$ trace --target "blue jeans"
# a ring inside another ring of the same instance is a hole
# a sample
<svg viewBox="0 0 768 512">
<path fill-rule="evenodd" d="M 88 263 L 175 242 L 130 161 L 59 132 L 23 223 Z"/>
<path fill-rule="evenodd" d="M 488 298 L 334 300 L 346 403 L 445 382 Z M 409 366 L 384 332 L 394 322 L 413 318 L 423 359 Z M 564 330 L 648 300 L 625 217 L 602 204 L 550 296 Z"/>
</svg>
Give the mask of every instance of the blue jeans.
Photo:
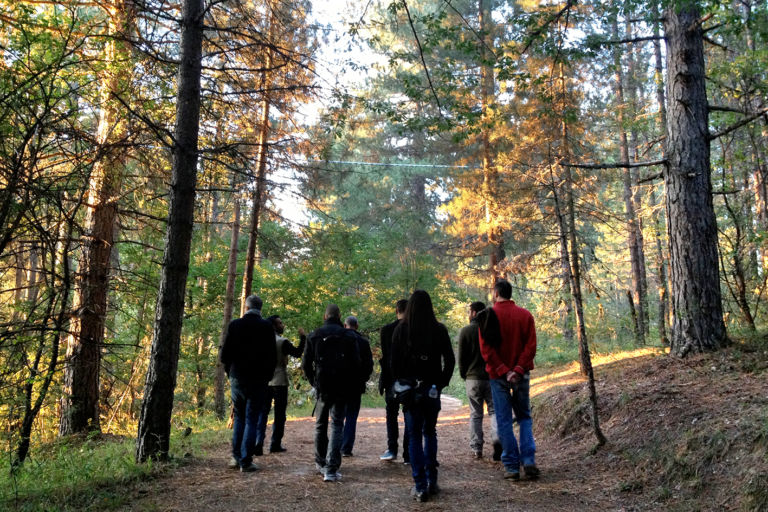
<svg viewBox="0 0 768 512">
<path fill-rule="evenodd" d="M 356 425 L 361 405 L 361 395 L 355 395 L 349 399 L 346 405 L 346 411 L 343 432 L 343 436 L 341 448 L 341 452 L 345 454 L 352 454 L 356 435 Z"/>
<path fill-rule="evenodd" d="M 327 472 L 332 473 L 337 471 L 341 464 L 341 448 L 346 407 L 346 399 L 338 397 L 324 397 L 318 396 L 315 411 L 316 420 L 314 441 L 315 445 L 315 462 Z M 329 415 L 331 428 L 330 441 L 328 435 Z"/>
<path fill-rule="evenodd" d="M 437 485 L 437 444 L 436 422 L 441 407 L 440 398 L 431 398 L 424 396 L 417 403 L 409 405 L 405 411 L 405 417 L 406 427 L 409 433 L 409 449 L 412 473 L 417 492 L 426 492 L 428 485 Z"/>
<path fill-rule="evenodd" d="M 262 384 L 249 383 L 245 385 L 236 378 L 230 378 L 231 395 L 234 413 L 232 444 L 232 455 L 238 462 L 241 467 L 248 466 L 252 461 L 257 434 L 259 416 L 262 411 L 267 389 L 266 383 Z"/>
<path fill-rule="evenodd" d="M 269 414 L 274 400 L 274 416 L 270 449 L 275 449 L 281 446 L 286 420 L 286 415 L 288 391 L 287 386 L 268 386 L 266 398 L 264 402 L 264 406 L 259 416 L 256 444 L 263 445 L 266 439 L 266 433 Z"/>
<path fill-rule="evenodd" d="M 527 372 L 518 383 L 513 386 L 503 377 L 490 381 L 499 438 L 503 448 L 501 459 L 507 471 L 514 472 L 519 472 L 520 462 L 524 465 L 535 465 L 535 443 L 532 430 L 532 422 L 530 406 L 530 376 Z M 514 421 L 519 425 L 519 446 L 514 431 Z"/>
<path fill-rule="evenodd" d="M 395 398 L 391 387 L 385 391 L 387 442 L 387 450 L 391 452 L 396 456 L 398 451 L 398 441 L 399 435 L 398 416 L 401 404 Z M 403 459 L 405 463 L 410 460 L 408 451 L 409 441 L 409 435 L 407 425 L 405 425 L 403 435 Z"/>
</svg>

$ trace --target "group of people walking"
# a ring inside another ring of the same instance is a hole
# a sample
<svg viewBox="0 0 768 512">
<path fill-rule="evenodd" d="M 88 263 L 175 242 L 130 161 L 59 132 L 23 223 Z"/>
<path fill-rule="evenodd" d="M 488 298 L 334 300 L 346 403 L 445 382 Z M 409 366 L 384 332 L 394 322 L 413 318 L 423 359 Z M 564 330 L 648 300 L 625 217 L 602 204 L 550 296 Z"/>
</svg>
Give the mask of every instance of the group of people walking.
<svg viewBox="0 0 768 512">
<path fill-rule="evenodd" d="M 230 467 L 246 472 L 258 470 L 252 457 L 264 453 L 267 419 L 273 400 L 275 409 L 270 452 L 281 452 L 287 400 L 287 357 L 302 357 L 302 370 L 316 392 L 315 417 L 315 467 L 327 483 L 341 480 L 340 467 L 344 456 L 352 456 L 361 399 L 374 368 L 370 342 L 358 332 L 358 320 L 352 315 L 342 322 L 338 305 L 327 305 L 323 325 L 308 335 L 301 329 L 298 347 L 282 336 L 285 326 L 277 315 L 265 320 L 261 315 L 262 301 L 256 295 L 246 298 L 246 314 L 230 323 L 220 357 L 230 380 L 234 417 Z M 511 300 L 511 283 L 498 280 L 493 291 L 494 305 L 487 309 L 482 302 L 471 303 L 469 315 L 471 323 L 459 333 L 459 373 L 465 379 L 470 408 L 470 447 L 474 457 L 482 458 L 484 441 L 482 425 L 484 403 L 491 418 L 491 439 L 494 459 L 503 462 L 504 478 L 519 480 L 522 474 L 529 479 L 538 478 L 529 397 L 531 372 L 536 349 L 536 335 L 533 316 Z M 387 448 L 380 458 L 383 462 L 397 460 L 399 445 L 398 413 L 402 407 L 405 423 L 402 442 L 402 462 L 410 463 L 414 484 L 410 494 L 420 503 L 439 493 L 436 421 L 441 407 L 440 393 L 449 384 L 456 362 L 448 330 L 436 317 L 429 293 L 416 289 L 408 300 L 399 300 L 395 306 L 397 320 L 382 327 L 379 390 L 386 400 Z M 519 438 L 515 436 L 514 423 L 519 425 Z"/>
</svg>

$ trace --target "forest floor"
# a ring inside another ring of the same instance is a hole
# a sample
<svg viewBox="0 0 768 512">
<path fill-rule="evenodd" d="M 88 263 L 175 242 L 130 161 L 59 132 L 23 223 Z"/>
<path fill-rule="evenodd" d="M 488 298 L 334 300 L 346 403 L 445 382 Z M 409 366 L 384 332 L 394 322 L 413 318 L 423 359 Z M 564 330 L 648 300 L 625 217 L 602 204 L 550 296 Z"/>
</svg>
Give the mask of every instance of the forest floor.
<svg viewBox="0 0 768 512">
<path fill-rule="evenodd" d="M 288 421 L 284 443 L 288 451 L 255 458 L 261 470 L 246 475 L 226 468 L 229 456 L 228 431 L 222 431 L 221 442 L 205 455 L 194 455 L 175 470 L 126 490 L 132 494 L 123 510 L 201 511 L 206 510 L 304 511 L 431 510 L 459 511 L 658 510 L 768 510 L 768 356 L 763 349 L 730 349 L 719 353 L 678 360 L 647 350 L 595 362 L 602 428 L 609 442 L 598 449 L 590 422 L 591 413 L 584 384 L 574 365 L 534 379 L 532 386 L 538 464 L 543 474 L 538 481 L 503 481 L 501 463 L 473 458 L 468 447 L 468 408 L 455 399 L 445 396 L 438 424 L 439 495 L 422 504 L 414 502 L 409 493 L 412 483 L 409 465 L 379 461 L 386 439 L 383 409 L 361 409 L 353 457 L 342 459 L 342 482 L 324 483 L 313 463 L 313 418 L 304 418 Z"/>
</svg>

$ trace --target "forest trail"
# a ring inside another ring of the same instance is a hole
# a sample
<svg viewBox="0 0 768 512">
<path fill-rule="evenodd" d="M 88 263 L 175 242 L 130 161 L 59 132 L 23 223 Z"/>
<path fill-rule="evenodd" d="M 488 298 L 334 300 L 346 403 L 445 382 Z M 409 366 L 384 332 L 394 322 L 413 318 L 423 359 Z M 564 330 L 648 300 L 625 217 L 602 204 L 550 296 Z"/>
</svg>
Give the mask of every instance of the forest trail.
<svg viewBox="0 0 768 512">
<path fill-rule="evenodd" d="M 329 511 L 418 510 L 474 512 L 507 511 L 545 511 L 768 510 L 768 465 L 766 461 L 768 394 L 768 351 L 727 350 L 714 355 L 695 356 L 683 361 L 663 356 L 654 348 L 594 357 L 602 427 L 610 442 L 596 451 L 587 394 L 576 364 L 535 372 L 532 381 L 534 432 L 537 444 L 537 463 L 543 473 L 539 481 L 503 481 L 501 464 L 486 458 L 477 461 L 469 453 L 468 410 L 458 399 L 444 396 L 438 424 L 439 495 L 426 503 L 414 503 L 409 493 L 412 483 L 410 468 L 399 461 L 386 463 L 378 460 L 386 445 L 384 408 L 361 409 L 354 457 L 342 459 L 342 482 L 325 483 L 313 467 L 313 417 L 299 418 L 287 422 L 284 444 L 289 451 L 255 458 L 262 470 L 248 475 L 227 469 L 230 431 L 222 430 L 220 440 L 206 453 L 195 453 L 172 471 L 125 489 L 125 511 Z"/>
<path fill-rule="evenodd" d="M 261 470 L 249 475 L 226 469 L 229 456 L 229 439 L 222 437 L 221 444 L 210 453 L 194 458 L 187 464 L 167 476 L 142 484 L 126 510 L 201 511 L 219 510 L 226 511 L 252 510 L 256 511 L 421 510 L 472 511 L 510 510 L 539 511 L 590 509 L 617 509 L 606 505 L 606 497 L 596 487 L 586 488 L 579 482 L 579 462 L 562 457 L 562 452 L 544 443 L 539 444 L 539 464 L 543 473 L 541 480 L 513 482 L 503 480 L 501 465 L 487 458 L 477 460 L 470 456 L 468 431 L 469 409 L 453 397 L 444 397 L 438 424 L 438 451 L 441 494 L 424 504 L 414 502 L 409 493 L 412 483 L 409 466 L 402 464 L 401 458 L 394 462 L 381 462 L 378 457 L 386 448 L 384 409 L 361 409 L 354 456 L 343 459 L 341 469 L 343 481 L 326 484 L 315 470 L 313 459 L 313 418 L 301 418 L 287 422 L 284 444 L 288 451 L 280 454 L 266 454 L 255 459 Z M 484 425 L 488 431 L 488 418 Z"/>
</svg>

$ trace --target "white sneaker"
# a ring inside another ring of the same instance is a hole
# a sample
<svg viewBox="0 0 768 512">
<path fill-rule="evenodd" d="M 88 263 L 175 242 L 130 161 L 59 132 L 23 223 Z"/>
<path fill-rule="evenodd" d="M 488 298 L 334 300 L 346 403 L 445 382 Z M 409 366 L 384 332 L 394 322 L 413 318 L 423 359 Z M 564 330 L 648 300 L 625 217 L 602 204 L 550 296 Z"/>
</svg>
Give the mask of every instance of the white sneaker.
<svg viewBox="0 0 768 512">
<path fill-rule="evenodd" d="M 342 476 L 340 472 L 336 471 L 337 472 L 326 472 L 324 476 L 324 482 L 336 482 L 341 480 Z"/>
</svg>

